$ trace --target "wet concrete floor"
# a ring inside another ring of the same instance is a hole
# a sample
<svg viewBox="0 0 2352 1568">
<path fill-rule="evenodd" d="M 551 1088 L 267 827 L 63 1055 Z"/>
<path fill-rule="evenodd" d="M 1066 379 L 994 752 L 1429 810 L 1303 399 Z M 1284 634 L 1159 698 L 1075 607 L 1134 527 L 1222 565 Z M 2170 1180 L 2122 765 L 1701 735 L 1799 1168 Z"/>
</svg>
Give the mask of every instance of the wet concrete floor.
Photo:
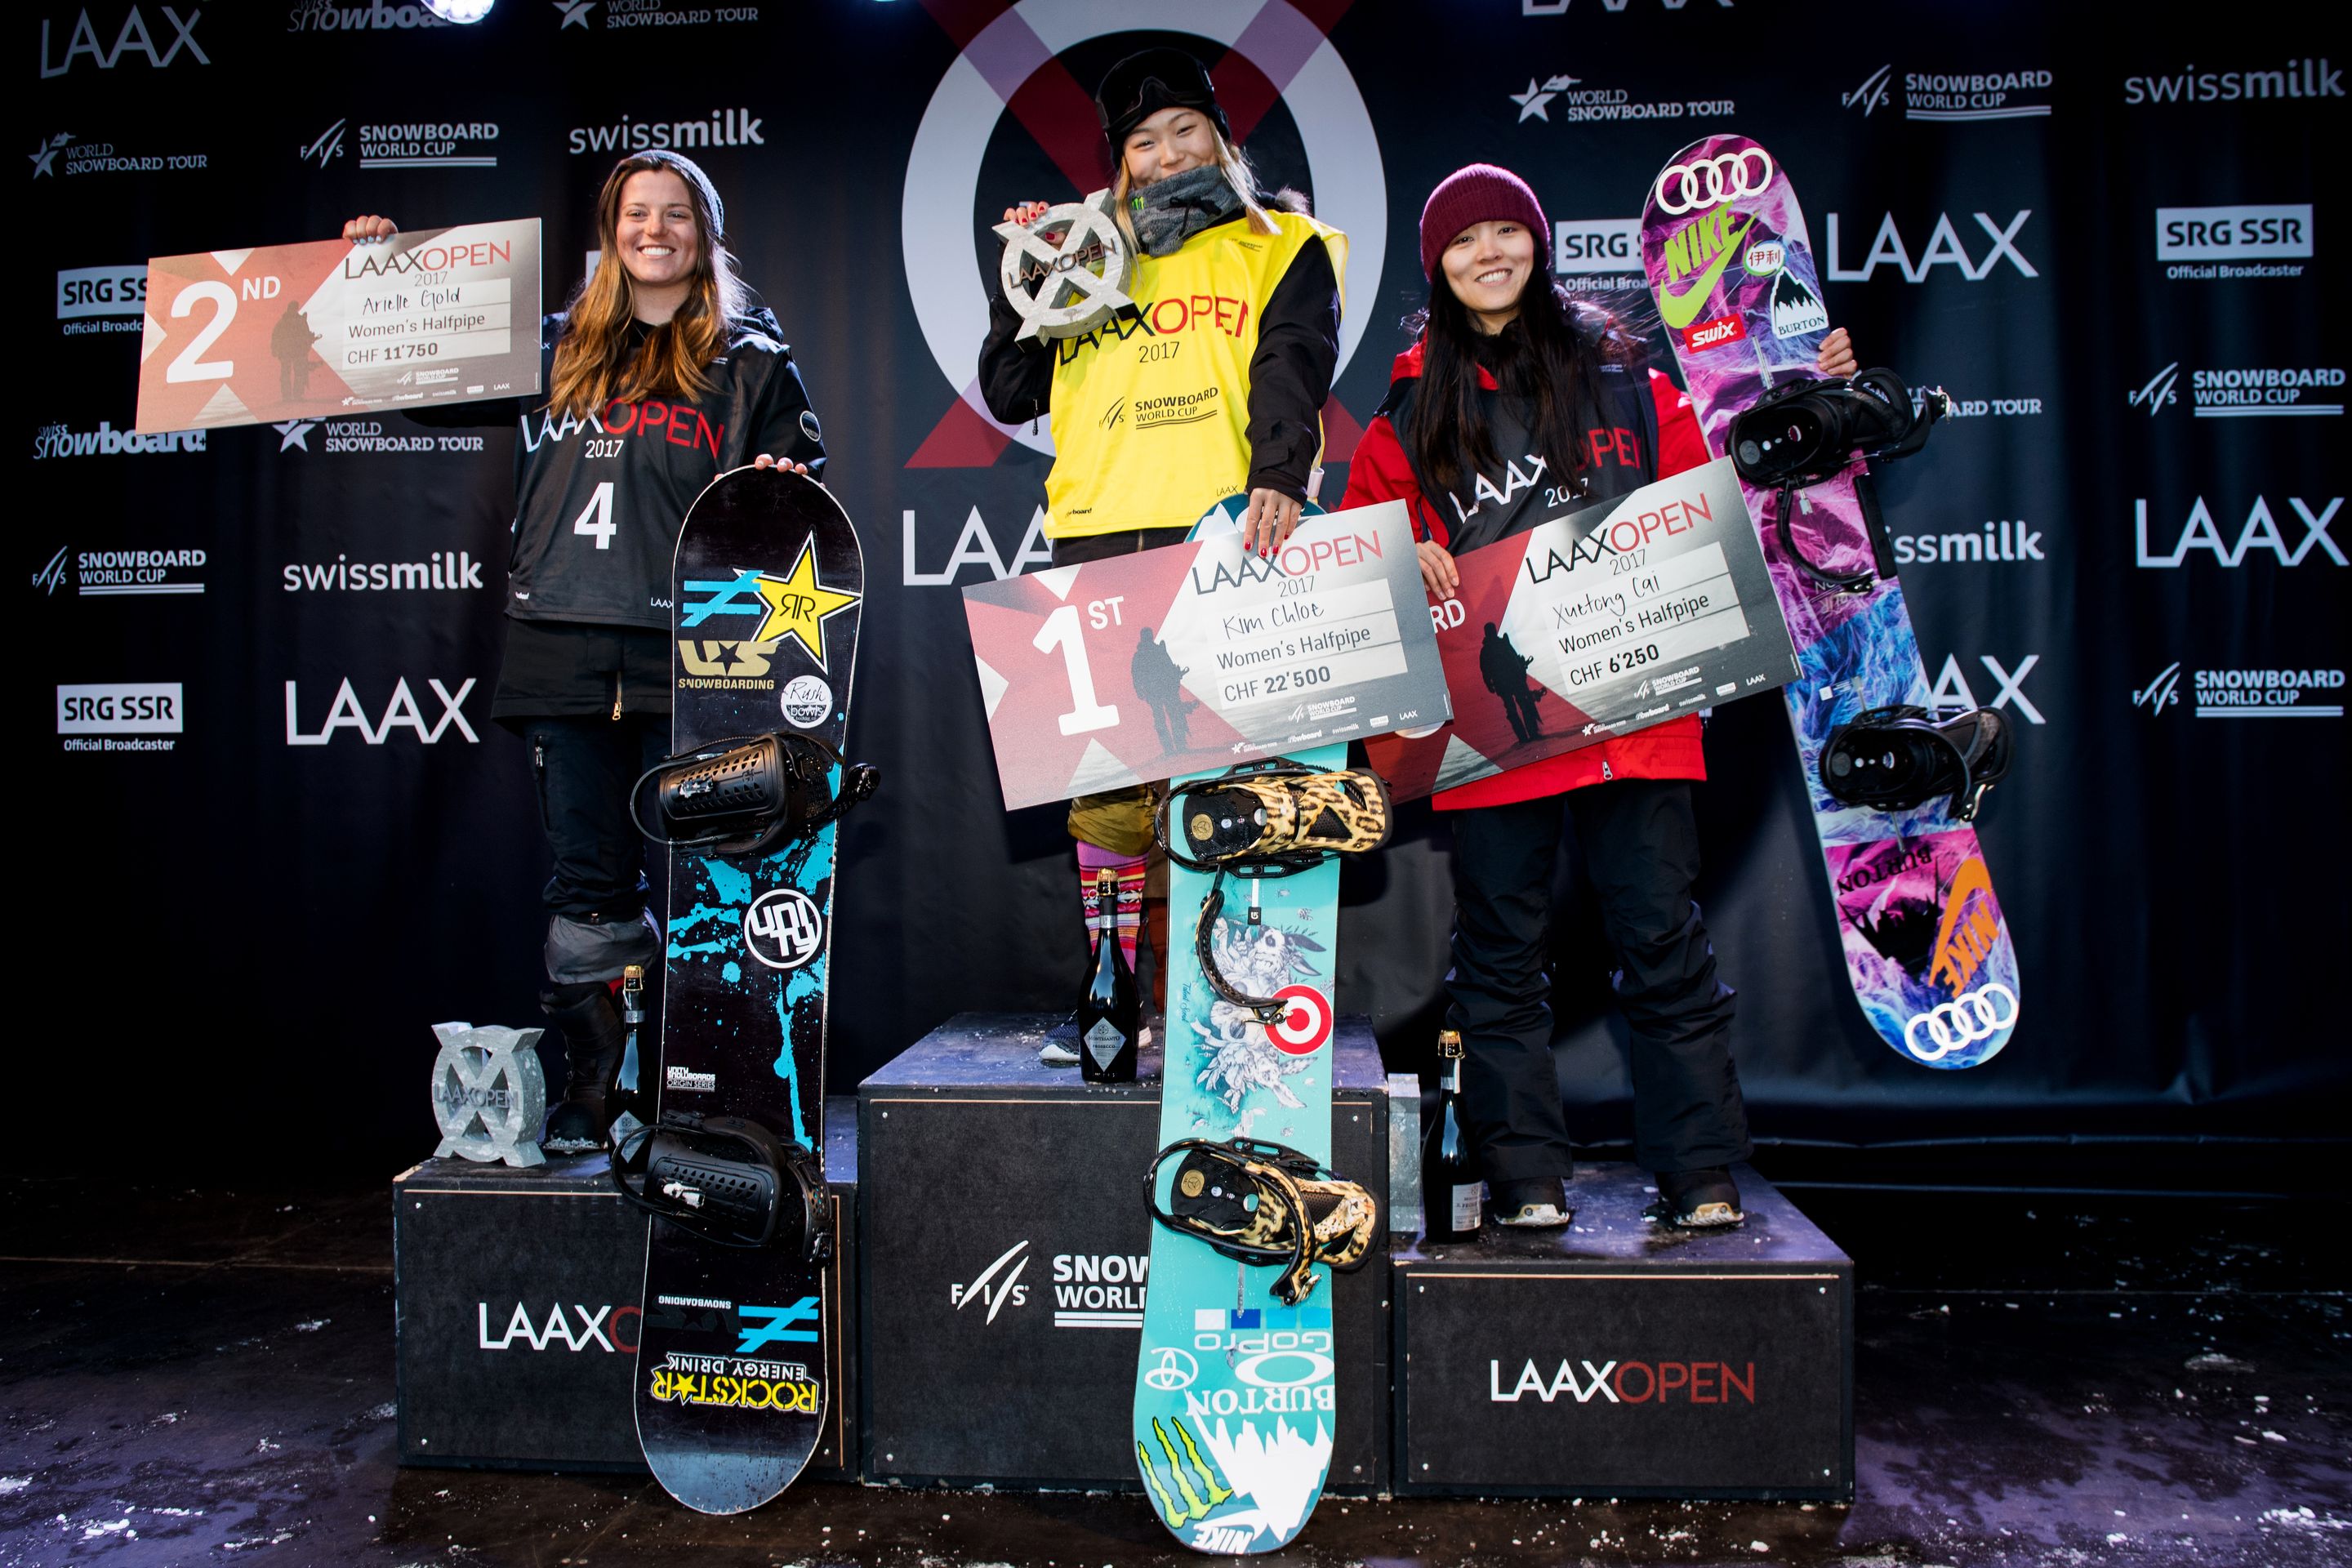
<svg viewBox="0 0 2352 1568">
<path fill-rule="evenodd" d="M 2307 1209 L 2205 1200 L 1866 1194 L 1797 1189 L 1790 1194 L 1857 1260 L 1857 1500 L 1850 1505 L 1634 1500 L 1326 1501 L 1282 1564 L 1798 1563 L 1873 1568 L 1933 1564 L 2352 1564 L 2352 1276 L 2339 1223 L 2314 1224 Z M 46 1179 L 0 1181 L 0 1565 L 77 1563 L 425 1565 L 885 1564 L 906 1568 L 1200 1563 L 1163 1534 L 1139 1496 L 914 1491 L 809 1483 L 749 1517 L 712 1521 L 678 1509 L 646 1478 L 399 1468 L 394 1446 L 391 1211 L 383 1185 L 331 1194 L 120 1187 Z"/>
</svg>

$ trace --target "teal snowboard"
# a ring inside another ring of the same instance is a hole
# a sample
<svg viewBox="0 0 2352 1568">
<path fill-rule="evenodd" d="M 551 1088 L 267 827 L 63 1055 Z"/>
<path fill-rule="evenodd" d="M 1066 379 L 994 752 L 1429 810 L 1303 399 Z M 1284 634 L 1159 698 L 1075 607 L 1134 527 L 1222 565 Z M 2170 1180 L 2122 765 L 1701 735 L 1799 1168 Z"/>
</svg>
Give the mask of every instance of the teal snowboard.
<svg viewBox="0 0 2352 1568">
<path fill-rule="evenodd" d="M 1154 1224 L 1132 1425 L 1139 1471 L 1155 1511 L 1181 1542 L 1222 1556 L 1276 1551 L 1297 1535 L 1320 1498 L 1333 1450 L 1337 1384 L 1328 1267 L 1314 1265 L 1315 1286 L 1296 1307 L 1283 1305 L 1272 1289 L 1281 1268 L 1248 1266 L 1216 1253 L 1206 1241 Z M 1159 1147 L 1187 1139 L 1250 1139 L 1286 1145 L 1326 1165 L 1330 1158 L 1339 859 L 1287 877 L 1223 880 L 1224 905 L 1211 934 L 1222 973 L 1247 994 L 1286 1000 L 1289 1009 L 1271 1026 L 1213 994 L 1194 952 L 1196 925 L 1215 876 L 1171 863 L 1166 1035 Z M 1345 743 L 1304 750 L 1288 759 L 1320 773 L 1347 767 Z M 1181 1163 L 1172 1158 L 1158 1165 L 1157 1207 L 1171 1207 Z M 1261 921 L 1248 924 L 1253 896 Z"/>
</svg>

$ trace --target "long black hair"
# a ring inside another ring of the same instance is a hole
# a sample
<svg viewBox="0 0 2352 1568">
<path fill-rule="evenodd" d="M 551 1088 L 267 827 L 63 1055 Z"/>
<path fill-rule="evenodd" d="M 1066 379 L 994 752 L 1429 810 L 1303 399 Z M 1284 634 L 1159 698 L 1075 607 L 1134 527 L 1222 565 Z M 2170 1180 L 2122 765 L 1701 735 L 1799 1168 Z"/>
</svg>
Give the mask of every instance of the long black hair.
<svg viewBox="0 0 2352 1568">
<path fill-rule="evenodd" d="M 1587 462 L 1579 419 L 1601 407 L 1601 369 L 1605 363 L 1633 367 L 1645 355 L 1641 340 L 1622 318 L 1601 305 L 1570 294 L 1557 282 L 1540 247 L 1516 317 L 1499 334 L 1483 335 L 1440 269 L 1432 280 L 1428 303 L 1402 322 L 1408 331 L 1425 339 L 1422 383 L 1403 432 L 1405 446 L 1424 480 L 1455 491 L 1469 475 L 1493 468 L 1498 457 L 1479 396 L 1478 371 L 1482 357 L 1505 395 L 1525 401 L 1542 455 L 1559 473 L 1580 470 Z"/>
</svg>

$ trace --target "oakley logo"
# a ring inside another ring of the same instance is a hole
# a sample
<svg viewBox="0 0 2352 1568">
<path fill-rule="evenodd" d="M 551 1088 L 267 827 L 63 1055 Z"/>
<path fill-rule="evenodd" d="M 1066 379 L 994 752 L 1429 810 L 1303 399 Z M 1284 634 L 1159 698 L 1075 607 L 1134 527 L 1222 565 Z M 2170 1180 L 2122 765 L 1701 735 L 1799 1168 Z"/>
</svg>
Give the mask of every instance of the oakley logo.
<svg viewBox="0 0 2352 1568">
<path fill-rule="evenodd" d="M 1750 146 L 1738 152 L 1685 164 L 1671 165 L 1659 174 L 1653 194 L 1659 209 L 1672 216 L 1729 203 L 1745 196 L 1759 194 L 1770 184 L 1776 171 L 1769 155 L 1761 148 Z"/>
<path fill-rule="evenodd" d="M 1937 1062 L 1963 1046 L 1992 1037 L 2013 1026 L 2021 1011 L 2015 992 L 2000 982 L 1990 982 L 1974 991 L 1914 1016 L 1905 1026 L 1906 1047 L 1922 1062 Z"/>
</svg>

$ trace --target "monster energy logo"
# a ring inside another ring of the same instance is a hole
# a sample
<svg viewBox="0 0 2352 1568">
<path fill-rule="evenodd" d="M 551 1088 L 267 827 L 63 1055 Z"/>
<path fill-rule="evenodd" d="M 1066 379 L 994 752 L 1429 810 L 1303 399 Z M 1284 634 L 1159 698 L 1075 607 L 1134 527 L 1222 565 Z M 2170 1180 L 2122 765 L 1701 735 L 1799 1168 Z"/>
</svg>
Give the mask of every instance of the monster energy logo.
<svg viewBox="0 0 2352 1568">
<path fill-rule="evenodd" d="M 1221 1485 L 1181 1419 L 1153 1417 L 1152 1427 L 1173 1485 L 1181 1497 L 1181 1504 L 1172 1498 L 1146 1444 L 1139 1439 L 1136 1446 L 1140 1468 L 1153 1492 L 1159 1510 L 1171 1531 L 1202 1519 L 1213 1509 L 1234 1497 L 1232 1490 Z M 1184 1450 L 1181 1460 L 1168 1430 L 1171 1426 Z M 1200 1490 L 1192 1484 L 1197 1477 Z"/>
</svg>

